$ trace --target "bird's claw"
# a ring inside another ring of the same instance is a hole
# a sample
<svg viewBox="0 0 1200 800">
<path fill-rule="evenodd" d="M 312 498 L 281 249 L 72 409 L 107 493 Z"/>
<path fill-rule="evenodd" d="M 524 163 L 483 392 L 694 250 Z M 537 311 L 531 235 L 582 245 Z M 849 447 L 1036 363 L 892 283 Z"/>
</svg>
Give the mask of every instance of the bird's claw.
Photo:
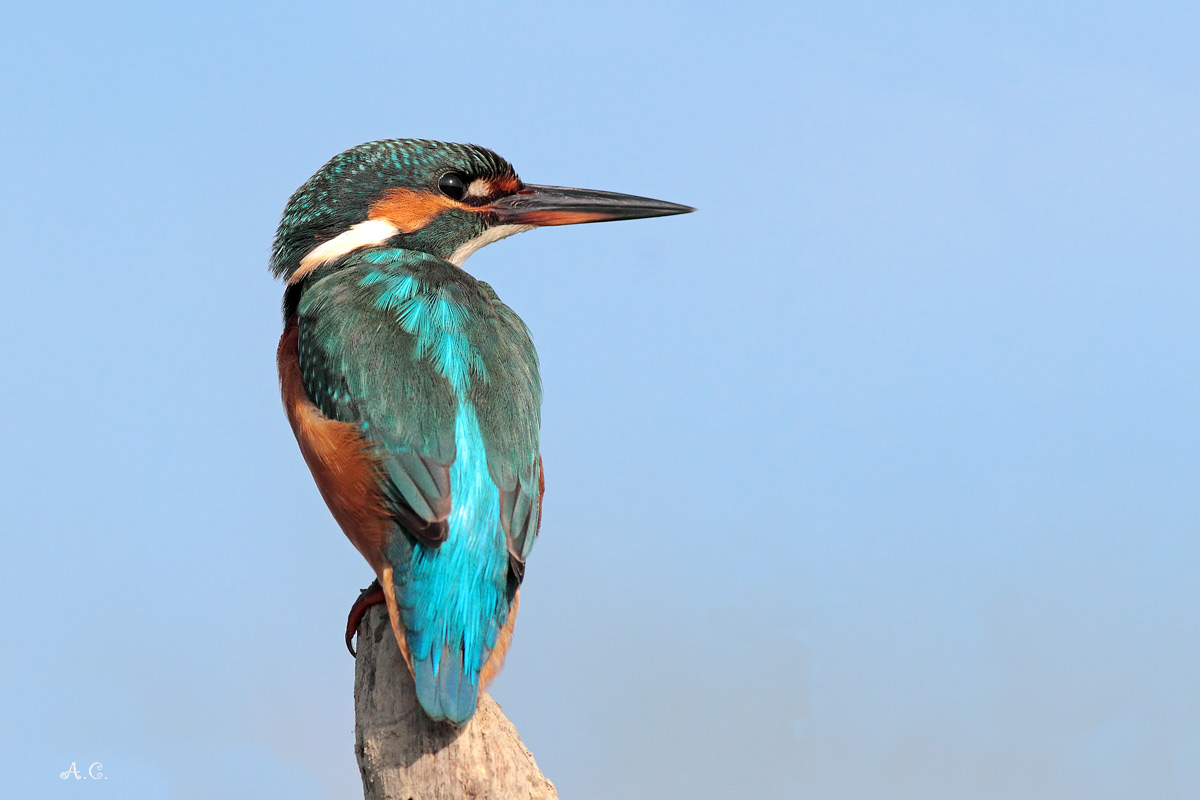
<svg viewBox="0 0 1200 800">
<path fill-rule="evenodd" d="M 350 610 L 348 617 L 345 638 L 347 648 L 351 655 L 356 657 L 356 652 L 353 644 L 353 640 L 362 619 L 366 612 L 371 606 L 385 602 L 385 596 L 377 579 L 362 591 Z"/>
</svg>

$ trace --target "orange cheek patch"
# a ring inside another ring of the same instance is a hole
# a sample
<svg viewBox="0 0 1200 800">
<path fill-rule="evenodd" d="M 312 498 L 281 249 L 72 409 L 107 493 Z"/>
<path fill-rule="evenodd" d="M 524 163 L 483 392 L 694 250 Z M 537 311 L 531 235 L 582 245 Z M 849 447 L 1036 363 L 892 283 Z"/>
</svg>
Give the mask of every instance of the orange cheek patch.
<svg viewBox="0 0 1200 800">
<path fill-rule="evenodd" d="M 442 195 L 405 189 L 390 189 L 370 206 L 368 218 L 384 220 L 392 224 L 405 233 L 411 233 L 426 226 L 438 215 L 449 209 L 466 209 L 470 208 Z"/>
</svg>

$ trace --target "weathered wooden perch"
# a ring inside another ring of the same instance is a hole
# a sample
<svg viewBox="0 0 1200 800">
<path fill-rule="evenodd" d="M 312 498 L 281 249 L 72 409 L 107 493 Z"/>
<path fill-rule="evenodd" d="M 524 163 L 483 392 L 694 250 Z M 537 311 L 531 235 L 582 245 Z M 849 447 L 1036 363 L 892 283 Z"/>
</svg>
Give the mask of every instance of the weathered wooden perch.
<svg viewBox="0 0 1200 800">
<path fill-rule="evenodd" d="M 383 605 L 370 608 L 359 628 L 355 677 L 356 752 L 367 800 L 557 800 L 553 784 L 541 774 L 532 756 L 500 708 L 486 693 L 481 694 L 475 716 L 462 728 L 430 721 L 419 705 L 413 680 L 396 643 Z"/>
</svg>

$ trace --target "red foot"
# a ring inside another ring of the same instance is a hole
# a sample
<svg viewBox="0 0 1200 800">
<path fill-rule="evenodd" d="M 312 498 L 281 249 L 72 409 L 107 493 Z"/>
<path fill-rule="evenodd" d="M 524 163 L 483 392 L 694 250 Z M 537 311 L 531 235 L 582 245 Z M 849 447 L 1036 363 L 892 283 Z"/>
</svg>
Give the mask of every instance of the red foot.
<svg viewBox="0 0 1200 800">
<path fill-rule="evenodd" d="M 345 638 L 346 645 L 352 656 L 356 656 L 356 652 L 353 646 L 353 639 L 358 629 L 360 623 L 368 608 L 376 604 L 385 603 L 385 596 L 377 579 L 369 586 L 362 591 L 350 610 L 348 617 Z"/>
</svg>

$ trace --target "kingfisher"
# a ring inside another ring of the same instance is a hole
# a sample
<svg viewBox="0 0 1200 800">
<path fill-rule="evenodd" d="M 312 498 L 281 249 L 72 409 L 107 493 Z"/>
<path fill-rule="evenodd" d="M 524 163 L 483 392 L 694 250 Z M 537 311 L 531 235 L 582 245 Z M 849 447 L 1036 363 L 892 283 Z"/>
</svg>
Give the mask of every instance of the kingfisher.
<svg viewBox="0 0 1200 800">
<path fill-rule="evenodd" d="M 339 526 L 375 572 L 376 580 L 354 603 L 347 622 L 347 647 L 368 607 L 384 602 L 396 641 L 413 677 L 419 702 L 430 719 L 461 725 L 471 718 L 480 693 L 500 670 L 512 637 L 525 565 L 539 533 L 544 482 L 539 445 L 542 391 L 538 361 L 528 327 L 487 285 L 462 269 L 466 258 L 487 244 L 536 227 L 673 215 L 693 211 L 690 207 L 626 194 L 523 183 L 507 161 L 484 147 L 416 139 L 365 142 L 332 158 L 289 198 L 274 241 L 269 268 L 286 282 L 277 364 L 285 413 L 318 488 Z"/>
</svg>

